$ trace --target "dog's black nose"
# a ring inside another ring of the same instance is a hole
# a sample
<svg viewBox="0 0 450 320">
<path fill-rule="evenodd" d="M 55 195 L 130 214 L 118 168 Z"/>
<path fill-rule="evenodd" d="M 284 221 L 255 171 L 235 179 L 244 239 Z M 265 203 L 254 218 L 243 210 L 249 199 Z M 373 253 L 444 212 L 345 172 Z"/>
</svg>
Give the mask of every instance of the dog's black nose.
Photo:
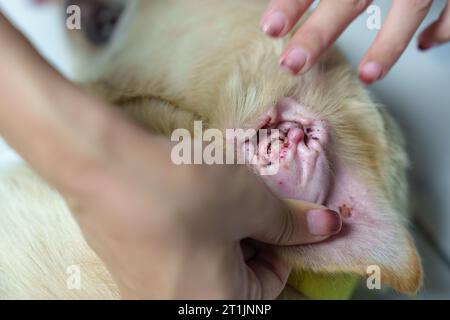
<svg viewBox="0 0 450 320">
<path fill-rule="evenodd" d="M 116 27 L 124 10 L 124 5 L 115 0 L 66 0 L 67 6 L 74 5 L 79 6 L 81 13 L 81 23 L 82 31 L 89 42 L 95 45 L 99 46 L 107 44 L 113 36 Z"/>
</svg>

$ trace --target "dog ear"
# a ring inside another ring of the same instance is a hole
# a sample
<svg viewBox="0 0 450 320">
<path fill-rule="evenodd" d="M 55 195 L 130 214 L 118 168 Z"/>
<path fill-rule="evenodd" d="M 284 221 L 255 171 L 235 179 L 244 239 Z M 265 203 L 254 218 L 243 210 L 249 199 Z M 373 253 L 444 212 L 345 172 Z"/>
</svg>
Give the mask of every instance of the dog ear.
<svg viewBox="0 0 450 320">
<path fill-rule="evenodd" d="M 401 221 L 401 214 L 395 211 L 387 198 L 383 196 L 383 192 L 370 187 L 377 185 L 373 183 L 360 183 L 364 180 L 356 175 L 359 170 L 354 170 L 339 160 L 334 165 L 334 184 L 327 201 L 326 206 L 340 213 L 343 219 L 343 227 L 340 234 L 324 242 L 308 246 L 294 247 L 287 249 L 286 253 L 298 268 L 327 273 L 348 272 L 366 276 L 372 274 L 374 268 L 379 268 L 382 283 L 390 286 L 401 293 L 414 294 L 420 288 L 422 279 L 422 272 L 420 260 L 411 237 Z"/>
</svg>

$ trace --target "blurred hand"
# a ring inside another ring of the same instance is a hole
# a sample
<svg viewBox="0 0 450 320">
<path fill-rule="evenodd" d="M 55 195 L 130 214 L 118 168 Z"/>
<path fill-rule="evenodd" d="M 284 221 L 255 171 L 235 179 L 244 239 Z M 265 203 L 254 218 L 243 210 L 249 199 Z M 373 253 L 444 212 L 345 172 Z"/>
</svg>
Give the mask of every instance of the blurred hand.
<svg viewBox="0 0 450 320">
<path fill-rule="evenodd" d="M 307 71 L 318 61 L 321 56 L 359 15 L 365 11 L 372 1 L 368 0 L 353 0 L 349 1 L 321 0 L 318 6 L 295 34 L 280 59 L 280 64 L 292 74 L 299 74 Z M 383 78 L 397 61 L 408 45 L 413 36 L 428 13 L 432 4 L 433 0 L 394 0 L 389 14 L 380 32 L 372 45 L 360 63 L 359 70 L 360 79 L 368 85 Z M 282 37 L 292 30 L 296 24 L 312 4 L 314 0 L 271 0 L 261 22 L 261 28 L 268 35 L 274 37 Z M 437 45 L 450 41 L 450 6 L 448 2 L 439 19 L 426 29 L 419 38 L 419 48 L 425 50 Z"/>
<path fill-rule="evenodd" d="M 168 140 L 150 134 L 127 120 L 119 111 L 89 96 L 64 79 L 41 58 L 28 43 L 0 14 L 0 40 L 3 45 L 0 54 L 0 88 L 2 95 L 0 102 L 0 133 L 34 168 L 37 172 L 55 187 L 67 201 L 88 243 L 103 261 L 117 283 L 124 298 L 196 298 L 271 299 L 276 297 L 284 287 L 290 271 L 290 266 L 273 252 L 273 245 L 296 245 L 321 241 L 338 232 L 342 226 L 339 214 L 316 205 L 299 202 L 282 202 L 269 191 L 259 178 L 249 173 L 245 168 L 228 166 L 176 166 L 170 161 L 171 145 Z"/>
</svg>

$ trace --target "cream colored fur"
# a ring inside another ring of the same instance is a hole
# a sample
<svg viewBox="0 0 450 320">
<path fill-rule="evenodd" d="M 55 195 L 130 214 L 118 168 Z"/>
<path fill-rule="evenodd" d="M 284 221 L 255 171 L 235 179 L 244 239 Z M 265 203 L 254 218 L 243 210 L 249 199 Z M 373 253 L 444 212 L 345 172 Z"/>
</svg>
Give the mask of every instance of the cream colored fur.
<svg viewBox="0 0 450 320">
<path fill-rule="evenodd" d="M 77 80 L 94 93 L 121 107 L 153 131 L 168 135 L 176 128 L 184 127 L 190 129 L 194 119 L 201 119 L 211 127 L 223 129 L 249 126 L 281 97 L 289 96 L 310 107 L 315 114 L 329 123 L 335 136 L 336 148 L 340 155 L 366 184 L 376 185 L 382 197 L 401 213 L 407 213 L 407 187 L 405 173 L 407 158 L 403 150 L 403 143 L 395 125 L 384 112 L 376 106 L 339 53 L 334 50 L 306 75 L 294 78 L 283 73 L 278 66 L 278 57 L 288 40 L 272 40 L 261 34 L 257 26 L 266 1 L 256 0 L 161 0 L 141 1 L 132 1 L 112 43 L 103 49 L 89 47 L 78 32 L 71 35 L 77 58 Z M 0 171 L 0 298 L 106 298 L 117 298 L 118 294 L 113 282 L 102 264 L 85 243 L 62 198 L 29 170 L 24 163 Z M 409 266 L 401 266 L 409 276 L 408 280 L 389 274 L 389 283 L 406 292 L 414 292 L 420 283 L 420 264 L 412 244 L 404 250 L 410 250 L 416 261 Z M 67 268 L 72 265 L 81 265 L 82 277 L 81 290 L 67 290 Z M 361 272 L 348 265 L 347 271 Z"/>
</svg>

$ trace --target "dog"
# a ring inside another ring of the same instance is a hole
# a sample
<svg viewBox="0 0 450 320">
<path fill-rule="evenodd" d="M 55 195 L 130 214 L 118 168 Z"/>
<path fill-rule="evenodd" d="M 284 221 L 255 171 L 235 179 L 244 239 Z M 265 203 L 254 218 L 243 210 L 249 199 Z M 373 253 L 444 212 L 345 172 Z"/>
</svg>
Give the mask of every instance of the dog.
<svg viewBox="0 0 450 320">
<path fill-rule="evenodd" d="M 375 103 L 338 50 L 334 47 L 307 73 L 295 77 L 283 72 L 278 65 L 278 58 L 289 39 L 269 39 L 258 30 L 258 22 L 266 3 L 259 0 L 130 0 L 69 0 L 68 5 L 80 7 L 82 14 L 82 29 L 67 32 L 74 54 L 75 81 L 88 91 L 115 106 L 151 132 L 171 137 L 174 130 L 182 128 L 192 131 L 195 121 L 202 121 L 204 128 L 215 128 L 224 132 L 228 129 L 243 129 L 266 130 L 270 133 L 263 139 L 245 139 L 236 146 L 250 159 L 249 168 L 256 171 L 269 168 L 279 159 L 279 168 L 276 174 L 261 176 L 274 193 L 283 198 L 303 200 L 322 204 L 340 213 L 343 219 L 343 229 L 340 234 L 318 244 L 279 248 L 279 252 L 299 271 L 324 274 L 349 273 L 364 276 L 369 266 L 379 266 L 383 283 L 402 293 L 413 294 L 421 287 L 422 271 L 420 259 L 407 228 L 408 204 L 407 157 L 401 132 L 383 107 Z M 75 299 L 119 299 L 117 287 L 103 264 L 85 242 L 63 198 L 29 169 L 26 164 L 21 163 L 2 170 L 0 176 L 0 298 Z M 70 266 L 78 266 L 82 272 L 82 286 L 77 290 L 70 290 Z M 270 148 L 276 141 L 281 141 L 281 148 Z M 273 137 L 274 128 L 280 135 Z"/>
</svg>

